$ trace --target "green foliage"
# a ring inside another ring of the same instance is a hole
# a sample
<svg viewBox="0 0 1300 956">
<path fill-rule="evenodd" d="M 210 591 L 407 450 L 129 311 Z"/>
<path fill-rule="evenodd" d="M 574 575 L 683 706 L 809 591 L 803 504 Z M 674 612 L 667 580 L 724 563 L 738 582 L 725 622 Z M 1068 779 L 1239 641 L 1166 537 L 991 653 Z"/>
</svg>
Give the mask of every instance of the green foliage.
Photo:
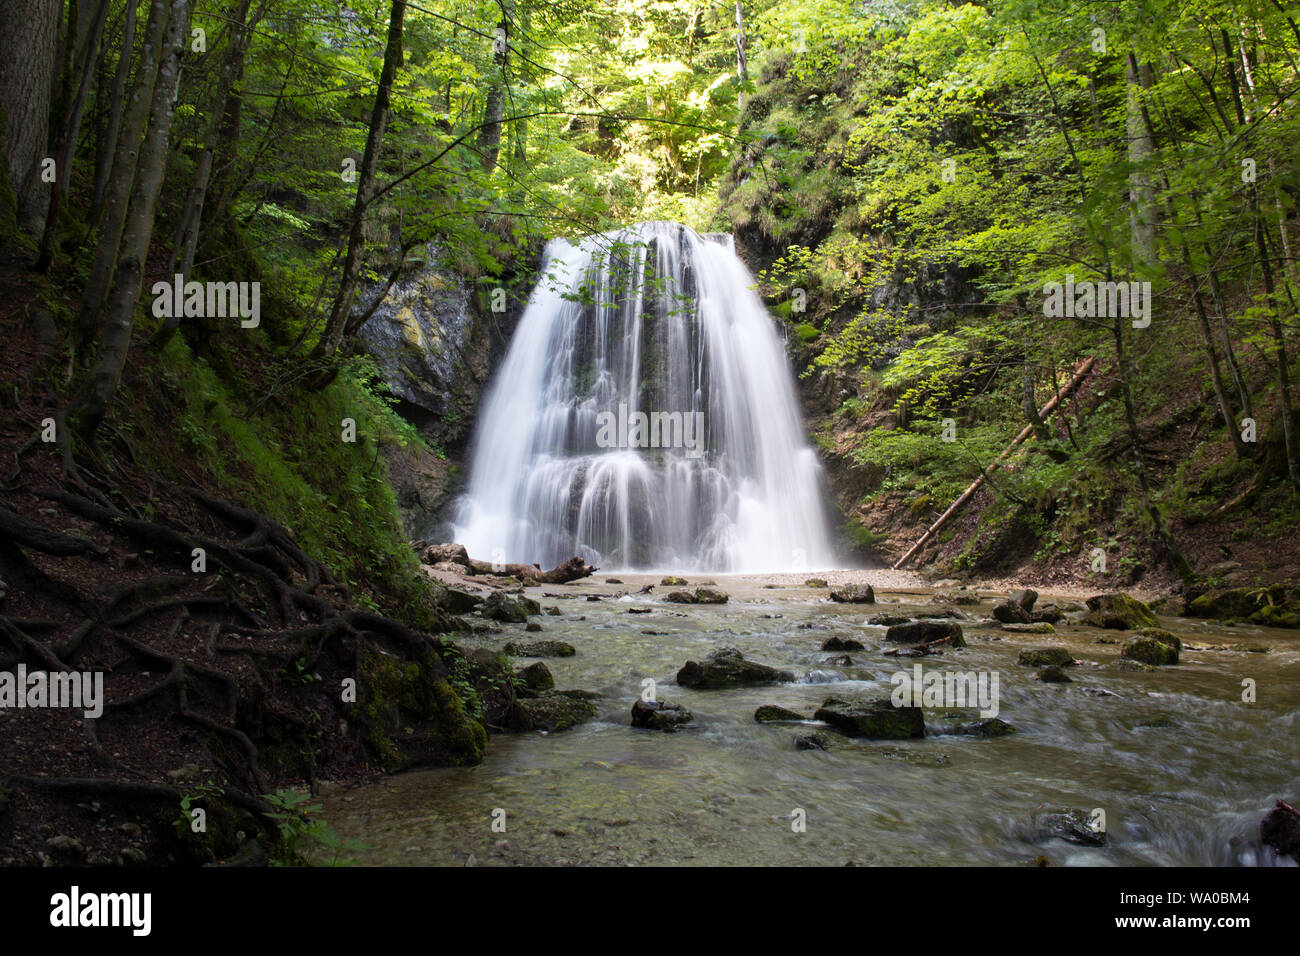
<svg viewBox="0 0 1300 956">
<path fill-rule="evenodd" d="M 274 809 L 271 814 L 279 830 L 281 841 L 280 854 L 273 859 L 273 865 L 301 865 L 306 862 L 320 862 L 328 866 L 346 866 L 356 862 L 355 856 L 344 856 L 368 849 L 365 845 L 356 841 L 343 841 L 329 824 L 317 816 L 323 809 L 323 804 L 311 802 L 310 795 L 296 790 L 282 789 L 263 797 Z"/>
</svg>

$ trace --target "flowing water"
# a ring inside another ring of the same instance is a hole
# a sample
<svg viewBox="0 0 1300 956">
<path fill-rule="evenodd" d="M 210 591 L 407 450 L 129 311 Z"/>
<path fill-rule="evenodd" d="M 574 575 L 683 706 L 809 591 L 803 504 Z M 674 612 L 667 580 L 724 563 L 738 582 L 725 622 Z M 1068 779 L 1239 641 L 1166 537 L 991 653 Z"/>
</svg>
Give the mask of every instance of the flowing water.
<svg viewBox="0 0 1300 956">
<path fill-rule="evenodd" d="M 864 625 L 871 614 L 934 611 L 923 591 L 878 594 L 878 605 L 836 605 L 790 576 L 716 577 L 733 599 L 723 606 L 675 606 L 653 595 L 616 595 L 655 578 L 624 575 L 622 586 L 589 581 L 529 594 L 562 610 L 560 617 L 541 617 L 546 633 L 524 636 L 521 625 L 465 640 L 466 645 L 499 648 L 508 640 L 547 638 L 573 643 L 576 657 L 546 660 L 559 686 L 603 693 L 596 720 L 561 733 L 494 736 L 480 767 L 413 772 L 326 797 L 326 815 L 342 837 L 369 845 L 357 858 L 362 864 L 917 864 L 1017 864 L 1043 855 L 1056 865 L 1259 865 L 1279 862 L 1272 851 L 1257 847 L 1259 821 L 1276 798 L 1300 795 L 1300 632 L 1161 618 L 1188 645 L 1179 664 L 1146 673 L 1119 668 L 1118 632 L 1062 624 L 1055 635 L 1015 634 L 963 621 L 969 647 L 922 659 L 925 669 L 995 670 L 1000 676 L 1000 716 L 1019 732 L 996 740 L 943 734 L 957 719 L 942 708 L 926 708 L 927 737 L 901 741 L 849 740 L 815 723 L 757 724 L 752 715 L 759 704 L 779 704 L 808 715 L 831 694 L 889 695 L 891 674 L 916 662 L 884 655 L 883 628 Z M 679 666 L 723 646 L 737 646 L 748 658 L 795 671 L 799 682 L 720 691 L 690 691 L 671 682 Z M 630 727 L 630 710 L 647 676 L 657 681 L 659 698 L 684 705 L 696 715 L 696 725 L 674 735 Z M 1050 835 L 1037 822 L 1042 813 L 1067 809 L 1105 810 L 1106 846 L 1080 847 Z M 1044 684 L 1015 660 L 1021 647 L 1063 645 L 1080 661 L 1069 684 Z M 820 645 L 831 636 L 858 639 L 867 649 L 849 652 L 854 666 L 831 665 Z M 819 730 L 832 739 L 829 752 L 796 750 L 792 739 Z M 1257 702 L 1242 702 L 1244 679 L 1255 681 Z M 807 815 L 804 833 L 792 826 L 796 807 Z M 505 833 L 492 830 L 494 811 L 504 811 Z M 985 618 L 991 601 L 964 611 Z M 1267 654 L 1242 651 L 1241 646 L 1267 646 Z"/>
<path fill-rule="evenodd" d="M 711 571 L 770 571 L 834 566 L 822 503 L 820 467 L 804 436 L 782 343 L 728 237 L 705 237 L 675 223 L 652 222 L 570 243 L 558 239 L 547 246 L 543 270 L 551 277 L 538 284 L 483 404 L 473 444 L 469 486 L 454 520 L 453 538 L 478 558 L 553 566 L 576 555 L 602 568 L 689 568 Z"/>
</svg>

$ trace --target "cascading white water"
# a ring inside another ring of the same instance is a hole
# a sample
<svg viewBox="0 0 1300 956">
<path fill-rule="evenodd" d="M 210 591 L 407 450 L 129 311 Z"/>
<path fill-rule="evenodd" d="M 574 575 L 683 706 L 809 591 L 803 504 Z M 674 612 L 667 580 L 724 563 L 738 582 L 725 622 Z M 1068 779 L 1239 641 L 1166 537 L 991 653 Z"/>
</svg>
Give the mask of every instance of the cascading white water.
<svg viewBox="0 0 1300 956">
<path fill-rule="evenodd" d="M 453 519 L 454 538 L 476 558 L 553 566 L 576 555 L 601 568 L 754 572 L 824 568 L 834 565 L 821 499 L 821 467 L 804 438 L 782 343 L 728 237 L 706 238 L 676 223 L 649 222 L 572 243 L 555 239 L 545 249 L 543 272 L 483 404 L 472 449 L 470 482 Z"/>
</svg>

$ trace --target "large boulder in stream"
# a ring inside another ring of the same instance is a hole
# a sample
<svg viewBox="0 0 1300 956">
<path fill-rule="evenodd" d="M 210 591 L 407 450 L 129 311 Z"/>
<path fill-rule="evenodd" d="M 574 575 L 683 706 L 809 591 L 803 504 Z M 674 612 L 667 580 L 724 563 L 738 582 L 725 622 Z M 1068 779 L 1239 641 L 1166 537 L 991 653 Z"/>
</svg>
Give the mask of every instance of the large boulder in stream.
<svg viewBox="0 0 1300 956">
<path fill-rule="evenodd" d="M 694 720 L 693 714 L 684 707 L 659 700 L 649 701 L 638 699 L 632 707 L 631 726 L 638 728 L 657 730 L 672 734 Z"/>
<path fill-rule="evenodd" d="M 1145 630 L 1128 640 L 1121 650 L 1121 657 L 1127 659 L 1154 666 L 1172 665 L 1178 663 L 1181 643 L 1176 637 L 1168 632 L 1153 628 Z M 1163 636 L 1167 635 L 1172 641 L 1161 640 L 1156 634 Z"/>
<path fill-rule="evenodd" d="M 1019 652 L 1017 663 L 1022 666 L 1039 667 L 1055 666 L 1059 667 L 1070 666 L 1074 664 L 1074 657 L 1066 647 L 1033 647 L 1023 649 Z"/>
<path fill-rule="evenodd" d="M 529 615 L 541 614 L 541 606 L 537 601 L 523 596 L 513 597 L 501 591 L 493 591 L 484 600 L 481 610 L 482 617 L 508 623 L 526 623 Z"/>
<path fill-rule="evenodd" d="M 848 585 L 839 587 L 829 593 L 831 600 L 838 603 L 875 603 L 874 591 L 871 585 L 866 584 Z"/>
<path fill-rule="evenodd" d="M 794 680 L 794 674 L 763 664 L 746 660 L 740 652 L 733 648 L 723 648 L 709 655 L 703 662 L 689 661 L 678 671 L 676 678 L 678 685 L 697 690 L 717 689 L 774 682 L 790 682 Z"/>
<path fill-rule="evenodd" d="M 910 706 L 896 707 L 889 697 L 871 699 L 859 697 L 849 698 L 826 698 L 813 717 L 850 737 L 862 737 L 874 739 L 903 739 L 923 737 L 925 730 L 923 712 L 920 707 Z"/>
<path fill-rule="evenodd" d="M 1147 627 L 1158 627 L 1159 621 L 1148 605 L 1124 593 L 1101 594 L 1088 598 L 1086 602 L 1088 613 L 1082 618 L 1081 623 L 1109 629 L 1132 630 Z"/>
<path fill-rule="evenodd" d="M 912 644 L 927 644 L 947 639 L 951 647 L 966 647 L 961 626 L 955 622 L 944 620 L 921 620 L 892 626 L 886 630 L 885 639 L 890 642 Z"/>
<path fill-rule="evenodd" d="M 517 700 L 515 706 L 515 725 L 518 730 L 555 732 L 568 729 L 596 716 L 596 708 L 585 696 L 573 692 L 549 691 L 534 698 Z"/>
</svg>

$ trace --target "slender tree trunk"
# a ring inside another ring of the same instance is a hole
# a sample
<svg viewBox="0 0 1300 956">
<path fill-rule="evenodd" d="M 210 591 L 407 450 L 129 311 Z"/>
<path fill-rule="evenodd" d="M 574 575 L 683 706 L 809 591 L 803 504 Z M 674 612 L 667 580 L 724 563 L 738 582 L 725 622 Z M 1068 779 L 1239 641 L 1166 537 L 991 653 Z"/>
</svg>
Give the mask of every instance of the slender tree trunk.
<svg viewBox="0 0 1300 956">
<path fill-rule="evenodd" d="M 86 96 L 90 84 L 96 52 L 109 9 L 109 0 L 98 0 L 93 17 L 75 16 L 79 1 L 83 12 L 88 9 L 90 0 L 73 0 L 69 14 L 70 30 L 69 55 L 66 60 L 61 86 L 58 130 L 55 137 L 55 155 L 57 175 L 52 186 L 36 268 L 40 272 L 47 271 L 52 261 L 55 234 L 64 195 L 69 184 Z"/>
<path fill-rule="evenodd" d="M 1127 111 L 1128 159 L 1131 167 L 1129 196 L 1132 257 L 1135 265 L 1148 265 L 1155 261 L 1155 238 L 1154 191 L 1149 174 L 1143 167 L 1154 151 L 1149 120 L 1144 115 L 1143 91 L 1151 87 L 1150 69 L 1144 64 L 1139 64 L 1134 54 L 1129 52 L 1127 64 Z"/>
<path fill-rule="evenodd" d="M 88 358 L 87 349 L 96 339 L 103 321 L 101 312 L 111 284 L 126 221 L 132 188 L 139 165 L 141 145 L 149 122 L 170 15 L 168 0 L 151 0 L 146 37 L 140 56 L 136 82 L 117 143 L 111 173 L 108 179 L 101 224 L 89 275 L 83 291 L 75 326 L 78 360 L 84 363 Z"/>
<path fill-rule="evenodd" d="M 119 136 L 124 107 L 126 84 L 129 76 L 135 35 L 136 13 L 136 3 L 127 2 L 124 14 L 123 37 L 117 66 L 108 103 L 108 124 L 96 156 L 95 175 L 92 199 L 92 206 L 97 220 L 101 217 Z"/>
<path fill-rule="evenodd" d="M 0 0 L 0 36 L 5 44 L 0 60 L 0 111 L 3 115 L 3 145 L 11 181 L 16 194 L 19 224 L 33 234 L 39 230 L 42 216 L 48 205 L 48 184 L 42 181 L 42 163 L 48 156 L 48 131 L 52 92 L 58 56 L 61 0 Z"/>
<path fill-rule="evenodd" d="M 736 53 L 736 73 L 737 81 L 741 87 L 737 94 L 737 108 L 739 113 L 743 115 L 744 101 L 743 85 L 748 82 L 747 57 L 747 42 L 745 26 L 745 20 L 742 0 L 736 0 L 734 7 L 734 13 L 736 29 L 735 41 Z"/>
<path fill-rule="evenodd" d="M 505 96 L 509 81 L 509 32 L 514 9 L 513 0 L 506 0 L 502 7 L 504 18 L 497 26 L 494 44 L 494 60 L 495 68 L 493 82 L 488 92 L 484 112 L 484 117 L 477 144 L 483 168 L 490 173 L 495 167 L 499 156 L 505 107 Z"/>
<path fill-rule="evenodd" d="M 240 0 L 239 6 L 231 15 L 229 22 L 230 31 L 219 69 L 218 85 L 213 100 L 202 149 L 196 162 L 195 172 L 181 215 L 168 271 L 169 275 L 179 274 L 188 278 L 192 270 L 197 248 L 205 201 L 210 182 L 217 144 L 224 122 L 224 106 L 236 81 L 237 76 L 241 75 L 249 37 L 261 14 L 261 10 L 251 24 L 246 22 L 252 0 Z M 151 342 L 156 347 L 161 347 L 172 337 L 179 326 L 180 315 L 171 315 L 166 318 Z"/>
<path fill-rule="evenodd" d="M 402 24 L 405 11 L 405 0 L 393 0 L 390 16 L 387 44 L 379 85 L 376 95 L 365 151 L 359 172 L 356 198 L 352 214 L 346 255 L 340 284 L 322 335 L 309 359 L 320 362 L 331 359 L 340 345 L 356 291 L 364 245 L 364 217 L 374 192 L 376 170 L 388 119 L 392 83 L 402 56 Z M 313 376 L 306 383 L 313 389 L 323 388 L 333 380 L 336 371 L 324 371 Z"/>
<path fill-rule="evenodd" d="M 129 352 L 136 310 L 139 302 L 145 263 L 154 226 L 156 204 L 165 171 L 167 148 L 181 72 L 184 45 L 188 35 L 191 0 L 172 0 L 169 11 L 163 8 L 167 27 L 159 49 L 157 74 L 150 105 L 150 123 L 140 150 L 139 161 L 123 235 L 96 363 L 74 397 L 70 416 L 79 435 L 92 437 L 103 418 L 119 382 Z"/>
</svg>

